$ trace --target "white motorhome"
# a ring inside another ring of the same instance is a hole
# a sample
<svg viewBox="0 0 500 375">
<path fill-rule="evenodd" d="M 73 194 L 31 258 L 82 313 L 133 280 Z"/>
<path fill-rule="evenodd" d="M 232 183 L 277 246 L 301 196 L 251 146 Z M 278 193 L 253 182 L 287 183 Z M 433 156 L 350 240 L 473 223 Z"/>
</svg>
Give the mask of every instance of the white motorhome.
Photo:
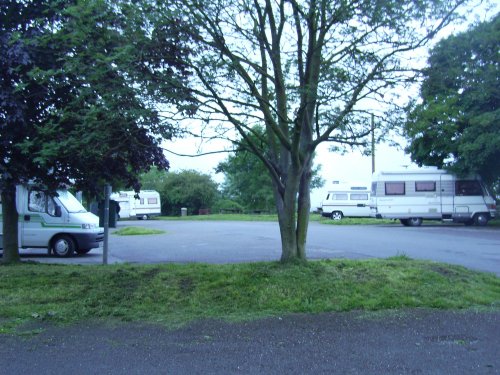
<svg viewBox="0 0 500 375">
<path fill-rule="evenodd" d="M 495 217 L 496 203 L 494 199 L 481 181 L 479 177 L 473 176 L 466 178 L 460 178 L 448 172 L 434 168 L 421 168 L 423 169 L 375 173 L 372 180 L 371 199 L 371 217 L 381 218 L 398 219 L 405 226 L 420 226 L 423 219 L 459 222 L 469 225 L 475 224 L 483 226 L 487 224 L 489 220 Z"/>
<path fill-rule="evenodd" d="M 67 257 L 75 254 L 85 254 L 94 248 L 98 248 L 104 239 L 104 229 L 99 227 L 99 218 L 86 210 L 76 198 L 67 190 L 58 190 L 56 195 L 51 195 L 44 191 L 30 186 L 24 186 L 18 185 L 16 189 L 16 205 L 19 216 L 18 229 L 20 248 L 46 248 L 57 256 Z M 0 231 L 3 227 L 3 217 L 0 210 Z"/>
<path fill-rule="evenodd" d="M 111 194 L 110 199 L 118 202 L 120 208 L 119 211 L 119 217 L 124 218 L 137 217 L 135 218 L 146 220 L 150 218 L 161 214 L 161 208 L 160 195 L 157 191 L 151 190 L 141 190 L 136 198 L 137 193 L 134 191 L 122 191 Z"/>
<path fill-rule="evenodd" d="M 333 181 L 333 187 L 328 192 L 326 198 L 322 202 L 321 212 L 322 210 L 322 216 L 333 218 L 333 220 L 340 220 L 344 217 L 370 217 L 370 194 L 369 187 L 362 184 L 357 184 L 341 183 L 337 181 Z"/>
</svg>

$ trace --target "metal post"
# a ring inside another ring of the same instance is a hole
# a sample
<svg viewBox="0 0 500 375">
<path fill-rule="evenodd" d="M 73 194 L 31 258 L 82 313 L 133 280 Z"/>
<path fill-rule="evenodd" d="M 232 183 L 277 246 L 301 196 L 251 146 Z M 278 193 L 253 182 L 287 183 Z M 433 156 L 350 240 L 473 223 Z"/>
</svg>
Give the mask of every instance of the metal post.
<svg viewBox="0 0 500 375">
<path fill-rule="evenodd" d="M 103 255 L 103 263 L 104 265 L 108 264 L 108 248 L 109 226 L 109 201 L 111 193 L 111 187 L 108 183 L 107 185 L 106 183 L 104 193 L 105 193 L 104 206 L 104 215 L 103 220 L 104 232 Z"/>
</svg>

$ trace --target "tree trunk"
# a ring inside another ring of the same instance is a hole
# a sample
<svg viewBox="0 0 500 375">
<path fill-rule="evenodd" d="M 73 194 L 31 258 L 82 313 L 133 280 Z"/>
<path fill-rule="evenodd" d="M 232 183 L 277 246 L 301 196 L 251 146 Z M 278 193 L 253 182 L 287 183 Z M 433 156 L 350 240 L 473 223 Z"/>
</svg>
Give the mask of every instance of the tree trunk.
<svg viewBox="0 0 500 375">
<path fill-rule="evenodd" d="M 3 230 L 3 254 L 2 263 L 13 263 L 20 262 L 18 238 L 18 214 L 16 206 L 16 189 L 15 186 L 2 190 L 1 196 L 2 202 Z"/>
<path fill-rule="evenodd" d="M 300 261 L 306 260 L 306 241 L 309 218 L 310 200 L 310 189 L 311 173 L 310 168 L 301 176 L 297 176 L 298 172 L 290 172 L 284 196 L 277 194 L 277 208 L 282 246 L 281 262 Z"/>
</svg>

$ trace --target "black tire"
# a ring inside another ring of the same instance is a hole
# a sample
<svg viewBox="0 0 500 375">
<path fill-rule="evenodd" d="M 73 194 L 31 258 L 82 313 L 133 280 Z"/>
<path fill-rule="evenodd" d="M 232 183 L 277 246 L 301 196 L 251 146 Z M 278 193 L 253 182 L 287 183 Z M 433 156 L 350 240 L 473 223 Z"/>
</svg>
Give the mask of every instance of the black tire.
<svg viewBox="0 0 500 375">
<path fill-rule="evenodd" d="M 83 255 L 88 253 L 91 249 L 76 249 L 75 252 L 79 255 Z"/>
<path fill-rule="evenodd" d="M 58 235 L 52 242 L 52 251 L 56 256 L 61 257 L 69 257 L 73 255 L 75 251 L 76 247 L 75 242 L 71 236 L 67 235 Z"/>
<path fill-rule="evenodd" d="M 408 219 L 400 219 L 401 224 L 405 226 L 409 226 L 409 222 Z"/>
<path fill-rule="evenodd" d="M 409 218 L 408 221 L 408 225 L 411 226 L 420 226 L 422 223 L 422 218 Z"/>
<path fill-rule="evenodd" d="M 474 216 L 474 223 L 478 226 L 486 226 L 489 220 L 489 216 L 485 213 L 479 213 Z"/>
<path fill-rule="evenodd" d="M 333 211 L 331 215 L 331 219 L 334 220 L 339 221 L 337 220 L 342 220 L 343 216 L 343 213 L 340 211 Z"/>
</svg>

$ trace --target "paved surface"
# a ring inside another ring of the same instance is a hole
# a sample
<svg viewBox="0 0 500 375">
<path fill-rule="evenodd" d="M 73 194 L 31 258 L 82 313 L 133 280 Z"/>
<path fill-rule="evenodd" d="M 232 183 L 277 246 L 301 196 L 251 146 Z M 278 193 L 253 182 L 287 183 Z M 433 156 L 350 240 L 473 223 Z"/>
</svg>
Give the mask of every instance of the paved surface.
<svg viewBox="0 0 500 375">
<path fill-rule="evenodd" d="M 426 225 L 416 228 L 399 225 L 366 225 L 344 226 L 327 225 L 311 222 L 309 228 L 307 247 L 308 259 L 347 258 L 353 259 L 382 258 L 403 254 L 415 259 L 425 259 L 461 265 L 472 269 L 496 273 L 500 277 L 500 227 L 466 227 L 462 225 Z M 166 234 L 146 236 L 122 236 L 110 235 L 109 241 L 110 247 L 109 262 L 151 263 L 184 262 L 227 263 L 279 260 L 281 254 L 281 245 L 278 224 L 274 222 L 180 221 L 170 221 L 150 220 L 148 221 L 119 221 L 117 229 L 127 226 L 141 226 L 164 230 Z M 85 256 L 68 259 L 59 259 L 47 256 L 45 250 L 22 250 L 24 258 L 45 262 L 96 264 L 102 263 L 102 249 L 95 249 Z"/>
<path fill-rule="evenodd" d="M 500 312 L 479 313 L 426 310 L 405 310 L 396 312 L 374 313 L 355 312 L 312 315 L 295 315 L 265 319 L 242 323 L 226 323 L 212 320 L 196 322 L 184 328 L 170 331 L 160 326 L 123 323 L 91 323 L 67 327 L 45 327 L 39 335 L 10 336 L 0 335 L 0 374 L 192 374 L 454 374 L 500 374 Z"/>
</svg>

